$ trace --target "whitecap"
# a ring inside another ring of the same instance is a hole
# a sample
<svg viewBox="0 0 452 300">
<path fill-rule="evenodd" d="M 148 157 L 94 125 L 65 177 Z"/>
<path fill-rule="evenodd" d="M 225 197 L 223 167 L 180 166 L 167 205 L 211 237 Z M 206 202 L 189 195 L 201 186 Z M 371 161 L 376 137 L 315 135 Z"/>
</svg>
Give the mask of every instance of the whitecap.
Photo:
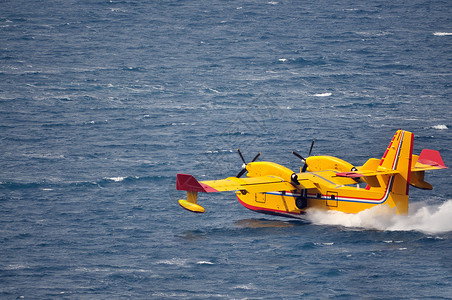
<svg viewBox="0 0 452 300">
<path fill-rule="evenodd" d="M 6 269 L 9 270 L 18 270 L 28 268 L 25 265 L 21 264 L 11 264 L 7 266 Z"/>
<path fill-rule="evenodd" d="M 156 263 L 160 264 L 171 265 L 181 266 L 185 266 L 187 263 L 187 259 L 175 258 L 171 258 L 173 259 L 165 260 L 161 260 Z"/>
<path fill-rule="evenodd" d="M 451 32 L 434 32 L 433 35 L 438 36 L 451 36 L 452 34 Z"/>
<path fill-rule="evenodd" d="M 213 265 L 215 264 L 209 261 L 198 261 L 197 264 L 202 265 Z"/>
<path fill-rule="evenodd" d="M 256 288 L 254 284 L 250 283 L 248 284 L 244 284 L 235 286 L 234 289 L 250 290 L 255 290 Z"/>
<path fill-rule="evenodd" d="M 120 8 L 111 8 L 110 11 L 113 12 L 120 12 L 124 13 L 128 11 L 125 10 Z"/>
<path fill-rule="evenodd" d="M 442 130 L 446 130 L 449 128 L 444 124 L 438 124 L 440 125 L 435 125 L 431 127 L 433 129 Z"/>
<path fill-rule="evenodd" d="M 106 178 L 104 179 L 116 182 L 120 182 L 124 180 L 126 178 L 124 177 L 109 177 L 111 178 Z"/>
<path fill-rule="evenodd" d="M 321 97 L 328 97 L 332 95 L 332 93 L 328 92 L 324 93 L 317 93 L 312 96 Z"/>
<path fill-rule="evenodd" d="M 288 60 L 285 58 L 281 58 L 277 60 L 281 62 L 285 62 Z"/>
<path fill-rule="evenodd" d="M 325 211 L 313 209 L 308 211 L 307 217 L 313 224 L 324 225 L 338 225 L 346 227 L 390 231 L 418 231 L 426 233 L 435 233 L 448 232 L 452 231 L 452 222 L 449 221 L 452 219 L 452 200 L 448 200 L 440 205 L 435 206 L 418 203 L 411 204 L 409 214 L 407 215 L 396 215 L 394 209 L 384 205 L 376 206 L 370 209 L 365 210 L 356 214 L 348 214 L 337 211 Z M 394 241 L 394 243 L 400 243 L 404 241 Z"/>
<path fill-rule="evenodd" d="M 334 245 L 334 242 L 327 242 L 319 243 L 315 242 L 314 245 L 319 246 L 330 246 Z"/>
</svg>

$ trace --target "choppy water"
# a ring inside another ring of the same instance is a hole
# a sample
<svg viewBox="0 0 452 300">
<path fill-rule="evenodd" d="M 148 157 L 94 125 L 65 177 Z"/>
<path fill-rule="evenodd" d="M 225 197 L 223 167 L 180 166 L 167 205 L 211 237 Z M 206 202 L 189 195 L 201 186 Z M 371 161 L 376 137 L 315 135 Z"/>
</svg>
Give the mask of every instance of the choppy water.
<svg viewBox="0 0 452 300">
<path fill-rule="evenodd" d="M 313 212 L 306 221 L 295 221 L 255 214 L 240 206 L 233 193 L 201 196 L 200 201 L 207 211 L 203 216 L 181 210 L 176 200 L 184 195 L 175 190 L 175 174 L 182 171 L 203 179 L 223 178 L 238 173 L 241 163 L 236 151 L 239 146 L 249 161 L 260 150 L 263 160 L 275 161 L 297 171 L 300 162 L 290 153 L 292 149 L 306 155 L 312 138 L 317 138 L 313 154 L 335 155 L 360 166 L 369 157 L 380 157 L 398 127 L 415 133 L 414 153 L 424 148 L 439 149 L 447 166 L 451 166 L 451 84 L 452 8 L 449 1 L 233 1 L 1 1 L 0 12 L 0 298 L 9 299 L 204 298 L 318 298 L 452 298 L 452 215 L 451 170 L 431 172 L 426 177 L 435 186 L 433 191 L 412 190 L 409 217 L 381 217 L 377 210 L 354 215 Z"/>
</svg>

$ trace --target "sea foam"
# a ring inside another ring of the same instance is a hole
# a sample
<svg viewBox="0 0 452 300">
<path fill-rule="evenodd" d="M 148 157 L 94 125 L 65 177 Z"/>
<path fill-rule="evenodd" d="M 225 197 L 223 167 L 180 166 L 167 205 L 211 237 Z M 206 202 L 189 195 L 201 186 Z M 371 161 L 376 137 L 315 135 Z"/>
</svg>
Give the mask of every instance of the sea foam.
<svg viewBox="0 0 452 300">
<path fill-rule="evenodd" d="M 440 125 L 435 125 L 431 127 L 432 129 L 443 130 L 447 130 L 448 128 L 447 126 L 443 124 L 438 124 Z"/>
<path fill-rule="evenodd" d="M 105 178 L 106 180 L 110 180 L 116 182 L 120 182 L 124 180 L 126 178 L 124 177 L 108 177 L 110 178 Z"/>
</svg>

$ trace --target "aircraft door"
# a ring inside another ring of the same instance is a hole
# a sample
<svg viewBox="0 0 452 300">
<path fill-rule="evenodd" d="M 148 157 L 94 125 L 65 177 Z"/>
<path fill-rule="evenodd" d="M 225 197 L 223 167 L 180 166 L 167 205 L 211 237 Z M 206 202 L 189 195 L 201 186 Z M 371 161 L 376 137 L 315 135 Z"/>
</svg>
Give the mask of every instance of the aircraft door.
<svg viewBox="0 0 452 300">
<path fill-rule="evenodd" d="M 266 193 L 261 193 L 257 192 L 259 193 L 255 193 L 255 202 L 260 203 L 265 203 L 266 201 Z"/>
<path fill-rule="evenodd" d="M 336 192 L 332 192 L 328 191 L 326 197 L 326 206 L 331 207 L 338 207 L 338 193 Z"/>
</svg>

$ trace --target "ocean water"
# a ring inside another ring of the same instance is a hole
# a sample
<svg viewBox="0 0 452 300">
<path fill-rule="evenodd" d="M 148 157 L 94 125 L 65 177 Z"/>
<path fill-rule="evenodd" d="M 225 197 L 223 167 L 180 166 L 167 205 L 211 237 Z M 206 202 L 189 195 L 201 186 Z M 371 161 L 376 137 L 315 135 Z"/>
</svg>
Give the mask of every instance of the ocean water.
<svg viewBox="0 0 452 300">
<path fill-rule="evenodd" d="M 0 1 L 0 299 L 249 299 L 452 298 L 452 197 L 450 169 L 427 173 L 426 178 L 434 187 L 433 191 L 411 190 L 409 216 L 383 216 L 374 210 L 352 215 L 311 212 L 306 220 L 298 221 L 256 214 L 241 206 L 233 193 L 200 195 L 199 202 L 208 210 L 204 215 L 192 214 L 178 207 L 177 200 L 185 195 L 175 190 L 176 173 L 191 173 L 199 179 L 217 179 L 235 175 L 242 166 L 236 149 L 240 147 L 247 161 L 262 151 L 260 159 L 277 162 L 297 171 L 301 165 L 291 150 L 307 155 L 312 138 L 317 139 L 312 155 L 334 155 L 360 166 L 370 157 L 380 158 L 398 127 L 415 133 L 414 153 L 426 148 L 439 150 L 447 166 L 451 167 L 452 11 L 451 1 L 238 1 L 134 1 L 124 0 L 14 1 Z"/>
</svg>

